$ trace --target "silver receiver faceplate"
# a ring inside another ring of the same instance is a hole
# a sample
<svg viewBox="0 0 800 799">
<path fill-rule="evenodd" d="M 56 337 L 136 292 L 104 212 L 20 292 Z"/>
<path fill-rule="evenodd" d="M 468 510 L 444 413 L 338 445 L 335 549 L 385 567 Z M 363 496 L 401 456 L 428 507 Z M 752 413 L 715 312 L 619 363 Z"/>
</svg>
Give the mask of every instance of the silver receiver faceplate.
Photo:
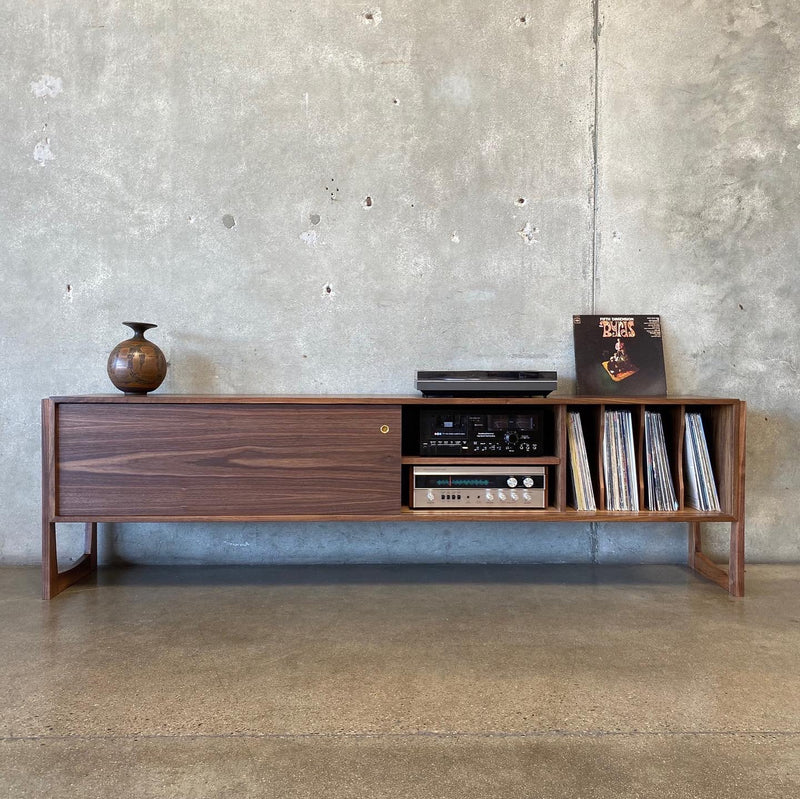
<svg viewBox="0 0 800 799">
<path fill-rule="evenodd" d="M 547 469 L 543 466 L 485 466 L 477 465 L 465 466 L 456 465 L 452 466 L 413 466 L 412 474 L 411 506 L 416 509 L 433 508 L 470 508 L 486 510 L 499 509 L 543 509 L 547 507 Z"/>
</svg>

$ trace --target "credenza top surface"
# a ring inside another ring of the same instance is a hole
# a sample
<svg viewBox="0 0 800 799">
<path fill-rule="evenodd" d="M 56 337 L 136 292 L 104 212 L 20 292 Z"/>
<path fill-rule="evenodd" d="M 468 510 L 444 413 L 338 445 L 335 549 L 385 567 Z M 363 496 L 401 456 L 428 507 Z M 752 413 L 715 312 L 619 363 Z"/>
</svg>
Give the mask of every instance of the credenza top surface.
<svg viewBox="0 0 800 799">
<path fill-rule="evenodd" d="M 352 404 L 392 404 L 413 405 L 417 404 L 478 405 L 494 404 L 498 405 L 529 404 L 554 405 L 616 405 L 727 405 L 736 405 L 742 401 L 734 398 L 684 396 L 598 397 L 570 395 L 551 395 L 547 397 L 522 397 L 518 396 L 486 397 L 424 397 L 420 395 L 303 395 L 168 394 L 133 395 L 99 394 L 95 395 L 63 396 L 49 397 L 55 404 L 76 403 L 113 404 Z"/>
</svg>

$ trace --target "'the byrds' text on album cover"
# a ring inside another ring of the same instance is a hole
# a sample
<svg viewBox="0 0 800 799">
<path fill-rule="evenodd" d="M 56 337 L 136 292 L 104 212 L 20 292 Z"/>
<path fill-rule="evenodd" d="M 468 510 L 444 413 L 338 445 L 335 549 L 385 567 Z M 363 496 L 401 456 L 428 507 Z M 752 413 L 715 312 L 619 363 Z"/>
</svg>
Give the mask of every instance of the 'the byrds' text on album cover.
<svg viewBox="0 0 800 799">
<path fill-rule="evenodd" d="M 575 315 L 573 320 L 575 359 L 578 394 L 602 396 L 662 396 L 666 394 L 666 381 L 660 317 L 644 315 L 621 316 Z"/>
</svg>

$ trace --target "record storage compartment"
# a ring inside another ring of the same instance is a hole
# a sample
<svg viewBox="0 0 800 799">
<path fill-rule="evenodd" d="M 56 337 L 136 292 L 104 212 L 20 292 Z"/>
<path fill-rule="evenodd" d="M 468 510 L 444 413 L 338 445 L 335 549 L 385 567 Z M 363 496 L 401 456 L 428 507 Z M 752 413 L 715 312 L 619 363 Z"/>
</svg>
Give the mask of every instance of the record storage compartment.
<svg viewBox="0 0 800 799">
<path fill-rule="evenodd" d="M 42 402 L 43 480 L 43 595 L 48 599 L 96 568 L 96 526 L 98 522 L 352 520 L 372 521 L 685 522 L 688 526 L 688 565 L 738 597 L 744 590 L 745 403 L 737 399 L 658 397 L 636 398 L 549 397 L 543 398 L 427 398 L 416 396 L 292 397 L 157 395 L 142 397 L 118 396 L 54 397 Z M 410 480 L 414 465 L 503 465 L 514 471 L 535 466 L 548 470 L 546 508 L 410 508 Z M 427 406 L 477 412 L 489 406 L 512 414 L 535 410 L 542 418 L 543 448 L 537 456 L 465 456 L 442 458 L 419 454 L 420 411 Z M 631 411 L 640 511 L 607 511 L 603 459 L 603 422 L 606 409 Z M 688 505 L 684 463 L 685 412 L 701 413 L 721 510 L 702 512 Z M 647 409 L 661 414 L 678 507 L 674 512 L 646 510 L 644 416 Z M 580 511 L 573 506 L 567 435 L 567 413 L 576 410 L 581 417 L 597 511 Z M 56 524 L 63 522 L 84 522 L 86 531 L 84 555 L 72 568 L 59 572 L 56 557 Z M 702 552 L 700 527 L 703 522 L 730 523 L 730 558 L 726 567 L 714 563 Z"/>
</svg>

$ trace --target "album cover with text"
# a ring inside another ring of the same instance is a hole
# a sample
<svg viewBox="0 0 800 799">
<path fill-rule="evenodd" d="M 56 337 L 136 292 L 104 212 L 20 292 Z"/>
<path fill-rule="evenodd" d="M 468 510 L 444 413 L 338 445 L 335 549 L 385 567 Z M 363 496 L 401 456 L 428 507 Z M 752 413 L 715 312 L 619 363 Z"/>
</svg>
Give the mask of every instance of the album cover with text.
<svg viewBox="0 0 800 799">
<path fill-rule="evenodd" d="M 667 391 L 660 315 L 609 316 L 595 315 L 577 315 L 573 317 L 574 347 L 578 395 L 596 396 L 665 396 Z"/>
</svg>

